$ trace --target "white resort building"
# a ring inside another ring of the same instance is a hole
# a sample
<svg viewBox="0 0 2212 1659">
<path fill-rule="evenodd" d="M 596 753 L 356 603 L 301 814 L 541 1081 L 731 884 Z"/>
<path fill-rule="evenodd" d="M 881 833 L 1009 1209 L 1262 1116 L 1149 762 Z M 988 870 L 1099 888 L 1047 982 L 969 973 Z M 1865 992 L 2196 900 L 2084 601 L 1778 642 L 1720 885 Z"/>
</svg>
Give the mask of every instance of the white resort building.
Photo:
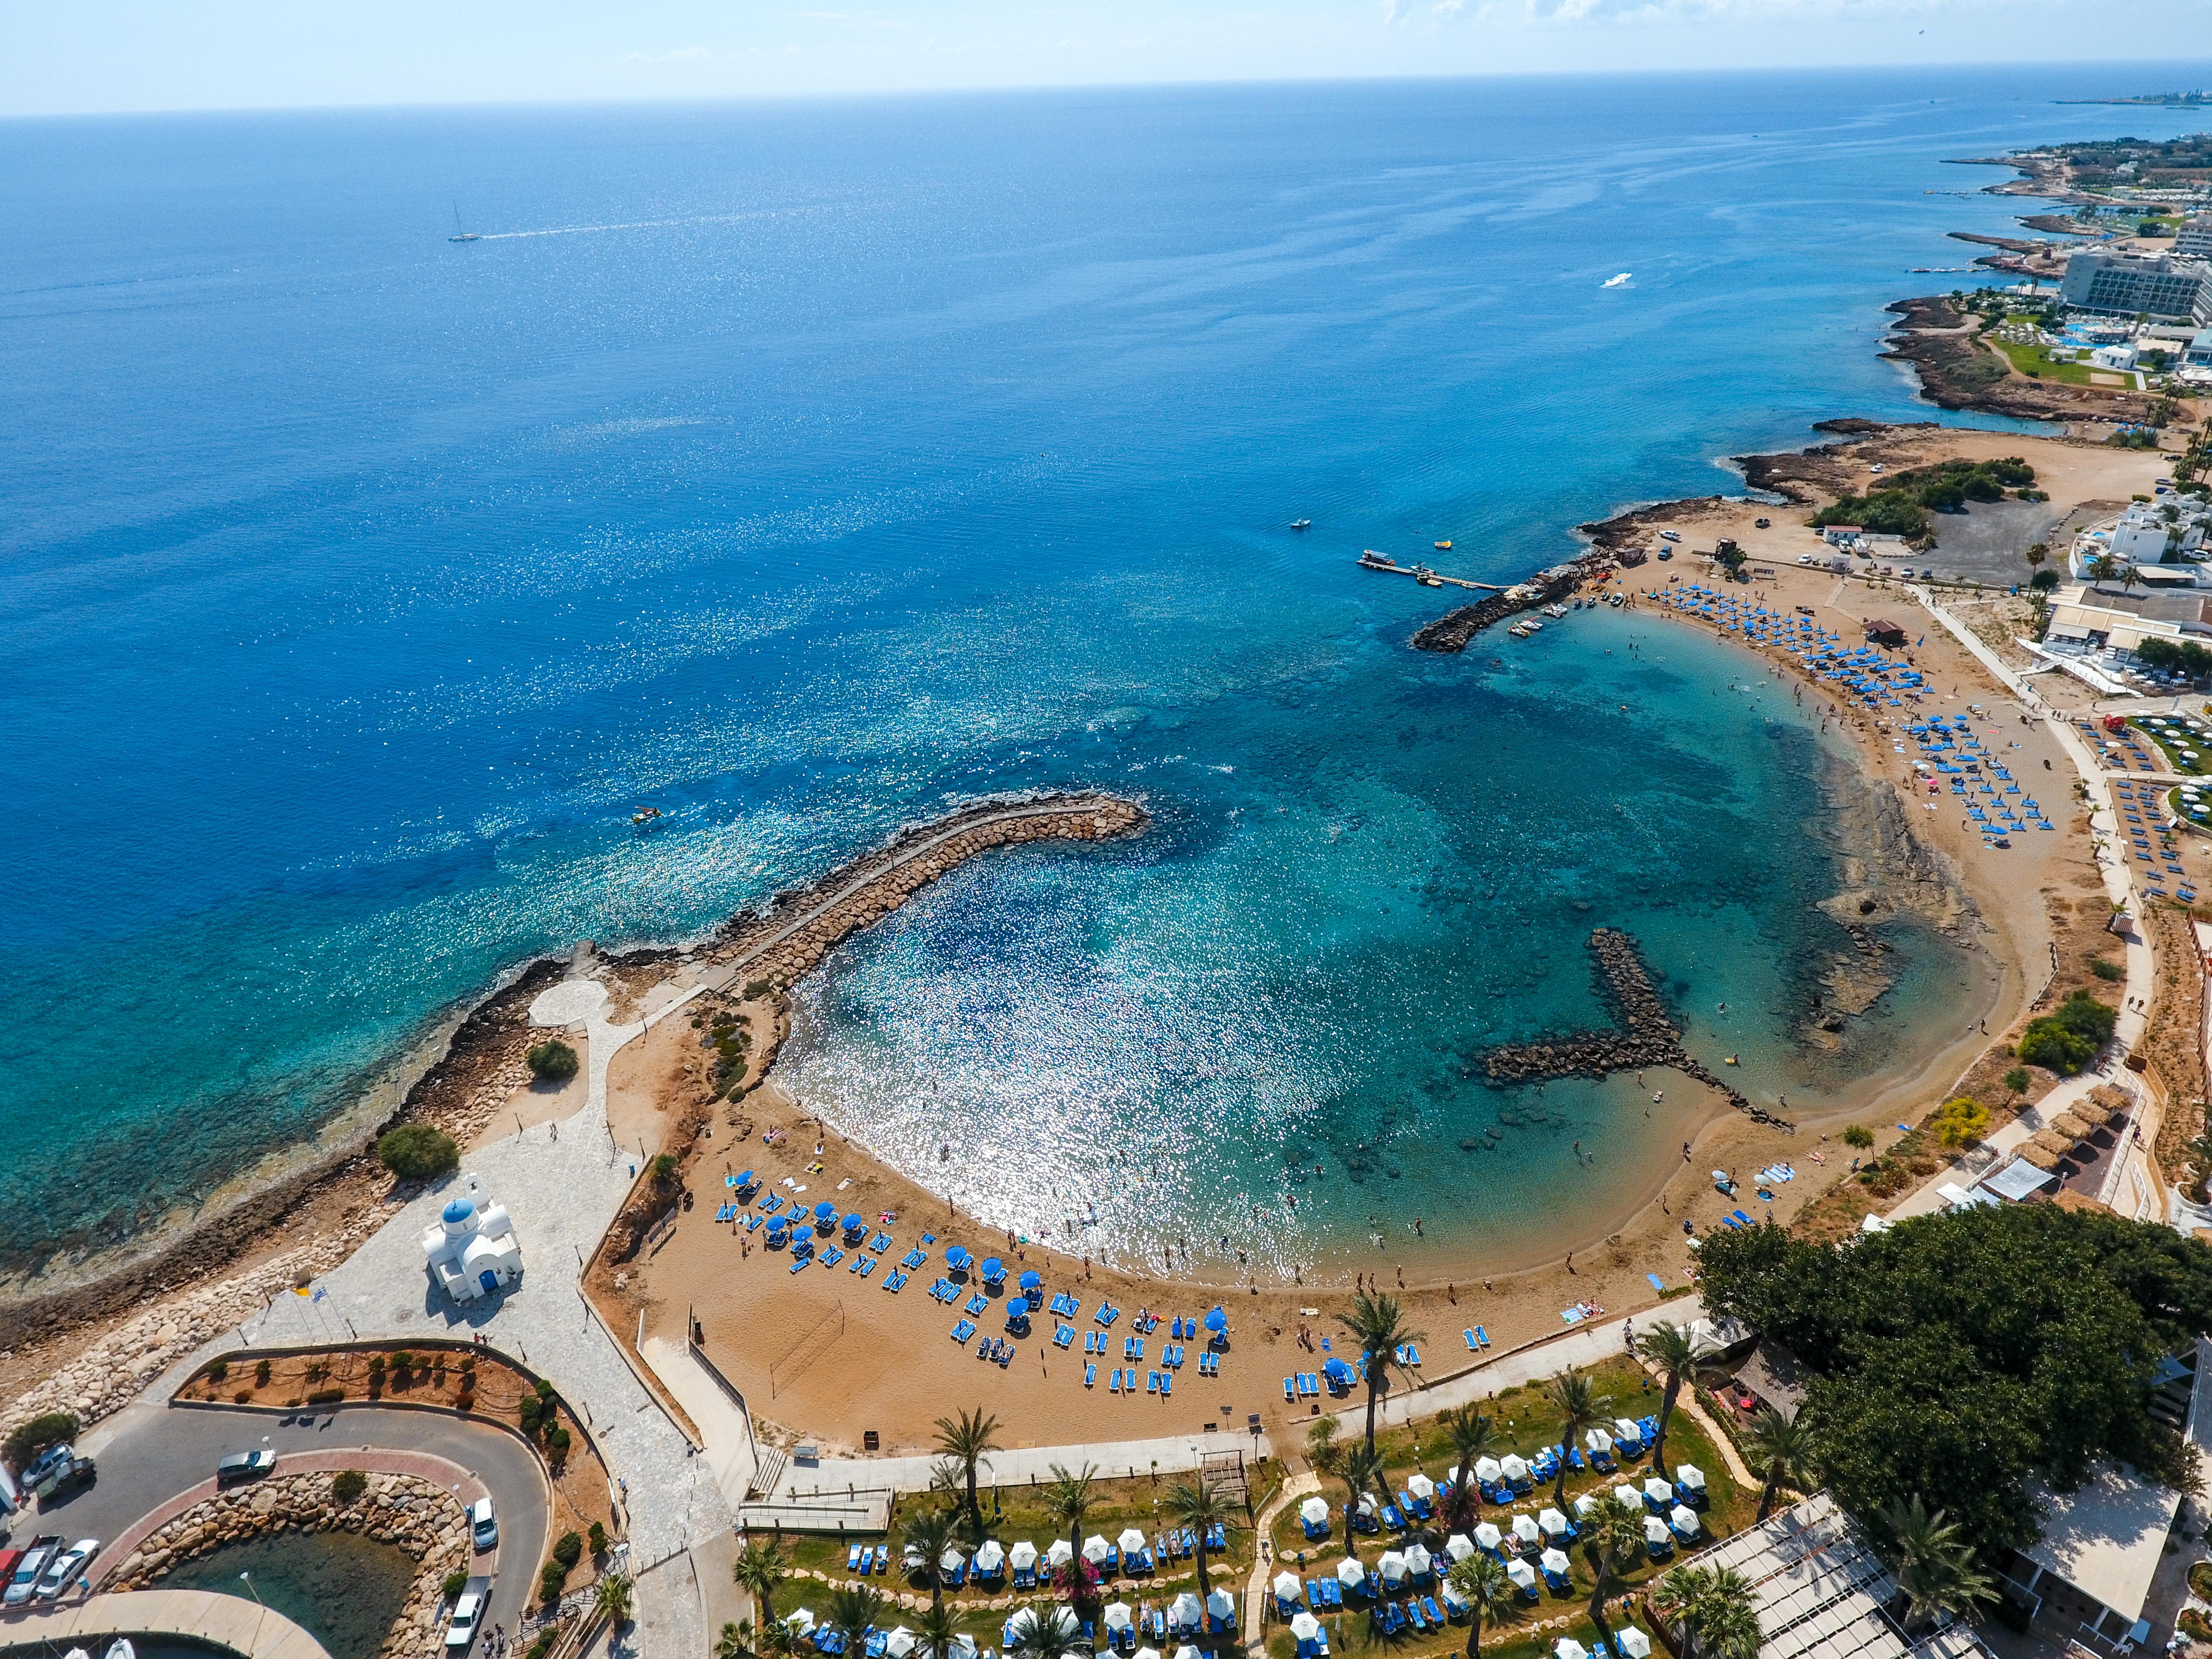
<svg viewBox="0 0 2212 1659">
<path fill-rule="evenodd" d="M 470 1302 L 516 1282 L 522 1271 L 521 1252 L 505 1206 L 493 1202 L 488 1189 L 478 1175 L 464 1176 L 460 1191 L 443 1206 L 440 1222 L 425 1230 L 421 1243 L 433 1279 L 457 1302 Z"/>
</svg>

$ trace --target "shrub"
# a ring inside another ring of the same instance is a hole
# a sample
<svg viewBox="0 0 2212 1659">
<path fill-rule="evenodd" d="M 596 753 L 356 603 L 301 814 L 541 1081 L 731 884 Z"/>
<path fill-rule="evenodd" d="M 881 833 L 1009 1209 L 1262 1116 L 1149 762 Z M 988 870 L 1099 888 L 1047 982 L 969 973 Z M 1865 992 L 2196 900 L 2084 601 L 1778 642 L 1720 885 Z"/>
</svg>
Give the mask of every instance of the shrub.
<svg viewBox="0 0 2212 1659">
<path fill-rule="evenodd" d="M 267 1386 L 271 1374 L 271 1364 L 268 1359 L 264 1358 L 257 1362 L 254 1374 L 257 1386 Z"/>
<path fill-rule="evenodd" d="M 476 1370 L 477 1364 L 476 1358 L 472 1353 L 463 1357 L 459 1363 L 459 1370 L 465 1374 L 471 1373 Z"/>
<path fill-rule="evenodd" d="M 651 1167 L 652 1176 L 658 1182 L 666 1182 L 673 1178 L 677 1170 L 677 1161 L 672 1154 L 664 1152 L 654 1157 Z"/>
<path fill-rule="evenodd" d="M 545 1437 L 550 1462 L 557 1467 L 564 1463 L 572 1443 L 571 1433 L 566 1427 L 556 1427 Z"/>
<path fill-rule="evenodd" d="M 390 1365 L 396 1374 L 395 1383 L 404 1384 L 414 1366 L 415 1358 L 410 1351 L 394 1351 L 390 1358 Z"/>
<path fill-rule="evenodd" d="M 2099 979 L 2110 982 L 2118 981 L 2125 978 L 2125 970 L 2123 965 L 2099 957 L 2089 963 L 2091 970 Z"/>
<path fill-rule="evenodd" d="M 524 1395 L 520 1402 L 519 1415 L 520 1425 L 526 1432 L 535 1432 L 540 1416 L 542 1404 L 538 1395 L 532 1394 Z"/>
<path fill-rule="evenodd" d="M 1969 1097 L 1960 1097 L 1946 1103 L 1936 1117 L 1939 1143 L 1948 1150 L 1954 1150 L 1978 1143 L 1989 1127 L 1990 1111 Z"/>
<path fill-rule="evenodd" d="M 340 1506 L 348 1506 L 358 1501 L 366 1493 L 368 1477 L 359 1470 L 345 1470 L 333 1476 L 331 1486 L 331 1501 Z"/>
<path fill-rule="evenodd" d="M 565 1081 L 576 1074 L 580 1065 L 576 1050 L 565 1042 L 554 1039 L 532 1046 L 527 1050 L 526 1061 L 534 1076 L 546 1081 Z"/>
<path fill-rule="evenodd" d="M 2007 1089 L 2016 1094 L 2025 1092 L 2030 1085 L 2031 1079 L 2030 1074 L 2025 1067 L 2014 1066 L 2004 1073 L 2002 1082 Z"/>
<path fill-rule="evenodd" d="M 553 1547 L 553 1559 L 565 1569 L 573 1569 L 580 1559 L 584 1547 L 584 1539 L 577 1532 L 570 1531 L 562 1535 Z"/>
<path fill-rule="evenodd" d="M 252 1390 L 249 1389 L 240 1389 L 233 1395 L 234 1403 L 244 1405 L 250 1402 L 252 1398 Z"/>
<path fill-rule="evenodd" d="M 336 1405 L 345 1399 L 345 1389 L 338 1387 L 331 1387 L 310 1391 L 307 1396 L 307 1403 L 312 1406 Z"/>
<path fill-rule="evenodd" d="M 204 1373 L 205 1379 L 210 1383 L 221 1382 L 228 1377 L 228 1364 L 226 1360 L 219 1359 L 209 1364 Z"/>
<path fill-rule="evenodd" d="M 525 1659 L 546 1659 L 556 1638 L 557 1631 L 549 1630 L 538 1637 L 526 1651 Z"/>
<path fill-rule="evenodd" d="M 2084 990 L 2076 990 L 2054 1012 L 2029 1022 L 2019 1046 L 2019 1058 L 2062 1075 L 2073 1075 L 2090 1062 L 2111 1036 L 2118 1012 Z"/>
<path fill-rule="evenodd" d="M 1847 1145 L 1860 1150 L 1870 1149 L 1875 1145 L 1875 1137 L 1871 1130 L 1861 1125 L 1855 1124 L 1847 1127 L 1842 1133 L 1842 1138 Z"/>
<path fill-rule="evenodd" d="M 425 1123 L 402 1124 L 381 1135 L 375 1145 L 379 1158 L 396 1178 L 411 1181 L 428 1180 L 453 1172 L 459 1165 L 458 1146 L 453 1138 Z"/>
<path fill-rule="evenodd" d="M 596 1520 L 590 1523 L 588 1536 L 588 1547 L 595 1557 L 604 1554 L 608 1547 L 608 1539 L 603 1524 Z"/>
<path fill-rule="evenodd" d="M 444 1597 L 448 1601 L 455 1600 L 466 1587 L 469 1576 L 466 1571 L 457 1571 L 447 1575 L 442 1583 L 441 1588 Z"/>
<path fill-rule="evenodd" d="M 53 1445 L 71 1440 L 80 1430 L 80 1420 L 73 1413 L 54 1412 L 34 1416 L 10 1431 L 0 1453 L 9 1468 L 20 1470 Z"/>
<path fill-rule="evenodd" d="M 553 1401 L 556 1391 L 550 1381 L 541 1378 L 535 1382 L 534 1389 L 537 1398 L 543 1402 L 550 1402 Z"/>
<path fill-rule="evenodd" d="M 368 1369 L 372 1376 L 380 1378 L 386 1370 L 388 1363 L 386 1358 L 381 1354 L 375 1354 L 371 1356 L 368 1361 Z"/>
<path fill-rule="evenodd" d="M 547 1562 L 542 1570 L 539 1588 L 539 1595 L 542 1601 L 548 1603 L 556 1601 L 562 1593 L 568 1571 L 556 1560 Z"/>
</svg>

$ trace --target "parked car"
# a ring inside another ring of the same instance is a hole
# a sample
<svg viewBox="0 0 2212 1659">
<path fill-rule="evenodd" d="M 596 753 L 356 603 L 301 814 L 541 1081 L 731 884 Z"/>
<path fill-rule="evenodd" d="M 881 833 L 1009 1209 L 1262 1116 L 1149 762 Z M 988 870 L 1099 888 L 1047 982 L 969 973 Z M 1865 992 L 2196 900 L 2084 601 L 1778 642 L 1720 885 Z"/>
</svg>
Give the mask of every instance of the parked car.
<svg viewBox="0 0 2212 1659">
<path fill-rule="evenodd" d="M 23 1474 L 20 1485 L 42 1500 L 56 1497 L 92 1483 L 96 1478 L 95 1460 L 76 1457 L 72 1445 L 65 1443 L 49 1448 Z"/>
<path fill-rule="evenodd" d="M 36 1592 L 38 1599 L 44 1601 L 55 1600 L 65 1593 L 72 1583 L 90 1564 L 100 1548 L 100 1540 L 95 1538 L 85 1538 L 78 1540 L 52 1560 L 39 1581 Z"/>
<path fill-rule="evenodd" d="M 498 1528 L 491 1498 L 486 1497 L 470 1507 L 469 1516 L 474 1548 L 478 1552 L 488 1551 L 495 1547 L 498 1541 Z"/>
<path fill-rule="evenodd" d="M 277 1454 L 266 1448 L 229 1455 L 222 1459 L 216 1468 L 216 1477 L 219 1486 L 225 1486 L 261 1478 L 274 1469 Z"/>
<path fill-rule="evenodd" d="M 23 1549 L 0 1547 L 0 1587 L 4 1587 L 11 1581 L 26 1553 Z"/>
<path fill-rule="evenodd" d="M 456 1601 L 445 1638 L 445 1650 L 450 1659 L 458 1659 L 465 1653 L 474 1639 L 484 1608 L 484 1597 L 480 1592 L 465 1591 Z"/>
<path fill-rule="evenodd" d="M 3 1592 L 0 1592 L 0 1601 L 8 1606 L 19 1606 L 27 1601 L 34 1593 L 39 1577 L 46 1566 L 62 1546 L 64 1540 L 58 1534 L 33 1538 L 29 1548 L 21 1554 Z"/>
</svg>

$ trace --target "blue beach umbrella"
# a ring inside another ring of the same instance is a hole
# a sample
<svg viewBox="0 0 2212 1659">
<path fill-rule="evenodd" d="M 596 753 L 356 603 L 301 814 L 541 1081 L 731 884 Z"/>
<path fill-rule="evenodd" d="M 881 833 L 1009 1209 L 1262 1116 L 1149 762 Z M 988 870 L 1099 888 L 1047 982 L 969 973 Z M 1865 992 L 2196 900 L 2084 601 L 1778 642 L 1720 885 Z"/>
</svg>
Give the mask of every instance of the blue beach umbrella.
<svg viewBox="0 0 2212 1659">
<path fill-rule="evenodd" d="M 1331 1382 L 1340 1386 L 1348 1386 L 1353 1379 L 1353 1373 L 1351 1367 L 1342 1359 L 1333 1358 L 1324 1364 L 1323 1370 Z"/>
<path fill-rule="evenodd" d="M 1217 1334 L 1224 1334 L 1227 1328 L 1228 1322 L 1224 1311 L 1220 1306 L 1217 1305 L 1204 1316 L 1204 1323 L 1206 1329 Z"/>
<path fill-rule="evenodd" d="M 862 1216 L 858 1212 L 846 1214 L 843 1218 L 842 1224 L 844 1231 L 849 1233 L 854 1233 L 863 1231 L 866 1224 Z"/>
<path fill-rule="evenodd" d="M 963 1248 L 956 1245 L 948 1249 L 945 1259 L 949 1267 L 956 1270 L 965 1269 L 973 1260 L 971 1254 Z"/>
<path fill-rule="evenodd" d="M 818 1203 L 814 1207 L 813 1213 L 818 1222 L 826 1225 L 835 1220 L 836 1213 L 835 1206 L 826 1200 Z"/>
<path fill-rule="evenodd" d="M 736 1184 L 739 1189 L 749 1189 L 757 1184 L 754 1172 L 749 1170 L 739 1174 Z"/>
<path fill-rule="evenodd" d="M 987 1281 L 996 1281 L 1003 1279 L 1005 1275 L 1003 1265 L 1000 1258 L 994 1256 L 983 1261 L 981 1267 L 981 1275 Z"/>
<path fill-rule="evenodd" d="M 1041 1275 L 1034 1270 L 1024 1271 L 1018 1279 L 1018 1285 L 1025 1292 L 1032 1292 L 1041 1288 L 1042 1281 Z"/>
</svg>

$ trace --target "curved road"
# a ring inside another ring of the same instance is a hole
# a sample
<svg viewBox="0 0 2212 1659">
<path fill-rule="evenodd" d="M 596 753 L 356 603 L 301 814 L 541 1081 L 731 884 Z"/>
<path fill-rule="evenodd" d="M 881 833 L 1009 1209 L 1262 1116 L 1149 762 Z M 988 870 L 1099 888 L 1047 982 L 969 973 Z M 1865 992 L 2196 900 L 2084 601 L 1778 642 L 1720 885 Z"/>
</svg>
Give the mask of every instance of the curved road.
<svg viewBox="0 0 2212 1659">
<path fill-rule="evenodd" d="M 49 1510 L 15 1516 L 12 1538 L 19 1545 L 37 1533 L 112 1540 L 162 1502 L 210 1478 L 222 1456 L 266 1444 L 280 1454 L 276 1473 L 283 1474 L 286 1451 L 337 1451 L 365 1445 L 439 1455 L 472 1472 L 492 1494 L 501 1536 L 489 1618 L 514 1632 L 544 1548 L 548 1516 L 544 1480 L 534 1455 L 517 1439 L 501 1430 L 435 1413 L 357 1407 L 310 1416 L 282 1417 L 273 1413 L 151 1407 L 128 1409 L 81 1439 L 79 1448 L 97 1458 L 97 1483 Z"/>
</svg>

